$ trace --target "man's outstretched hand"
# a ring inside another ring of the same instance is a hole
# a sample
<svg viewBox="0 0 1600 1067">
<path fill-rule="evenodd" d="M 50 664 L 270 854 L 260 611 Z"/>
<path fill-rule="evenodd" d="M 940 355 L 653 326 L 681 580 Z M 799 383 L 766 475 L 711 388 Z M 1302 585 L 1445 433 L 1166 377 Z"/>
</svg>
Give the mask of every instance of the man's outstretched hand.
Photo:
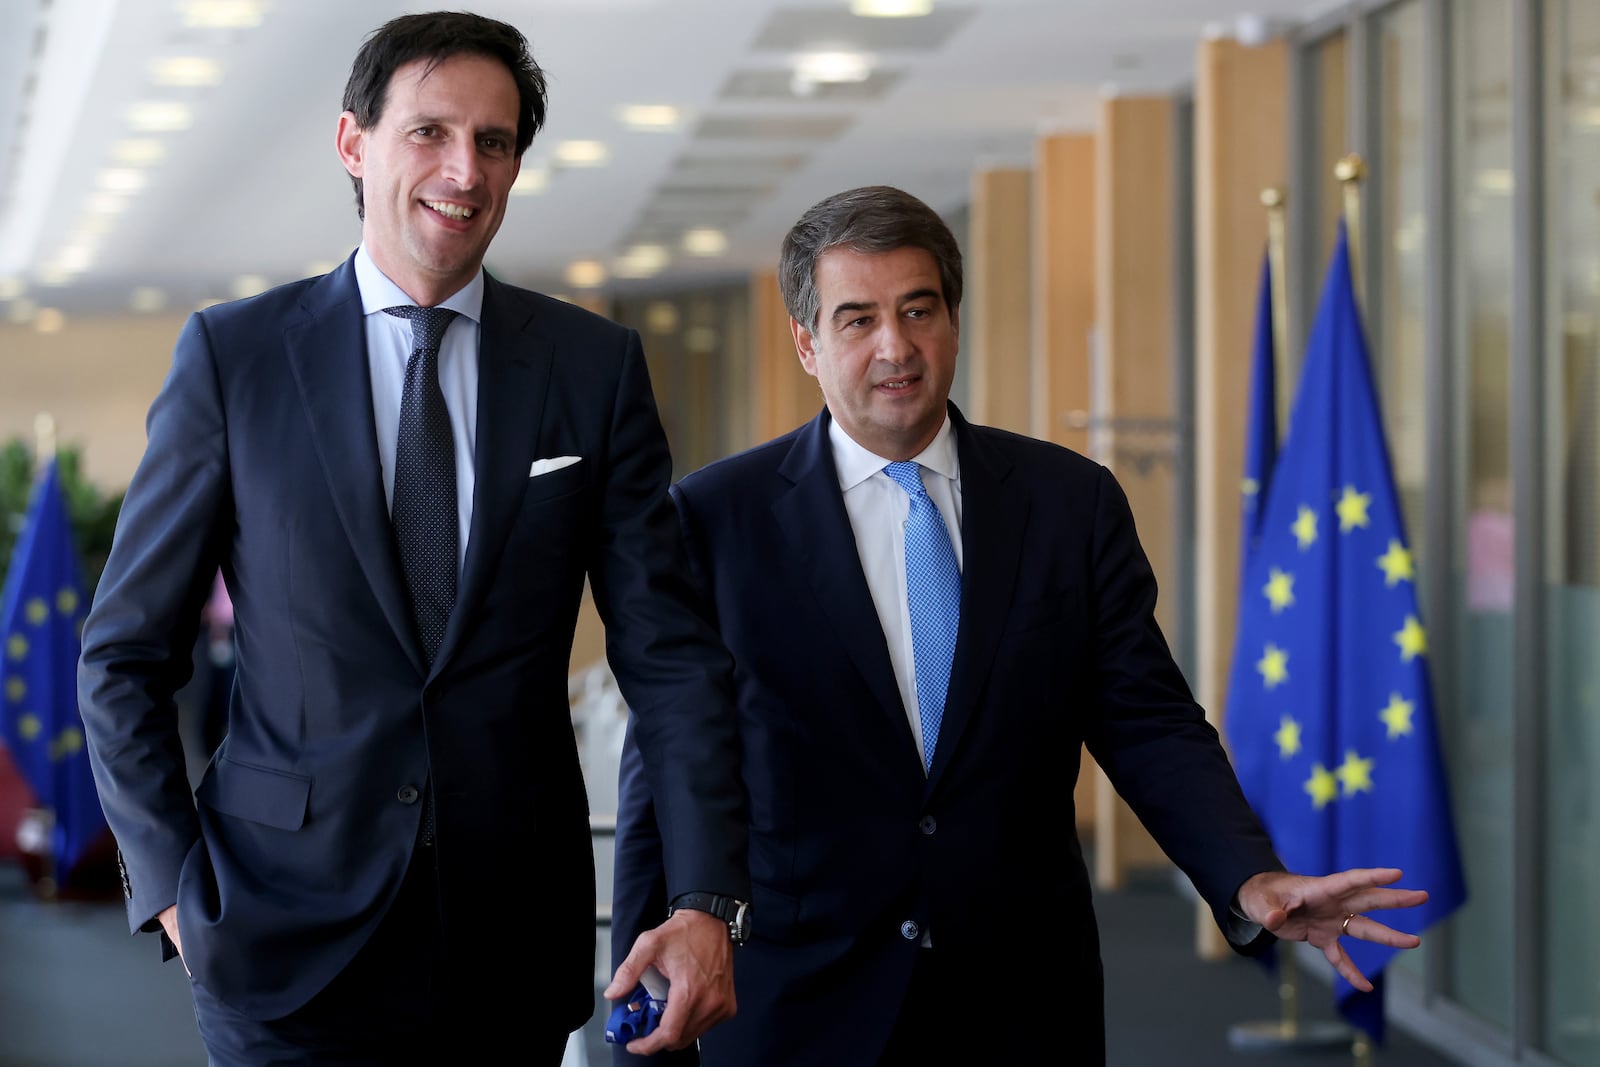
<svg viewBox="0 0 1600 1067">
<path fill-rule="evenodd" d="M 1238 890 L 1238 903 L 1245 916 L 1282 940 L 1307 942 L 1318 948 L 1341 976 L 1357 989 L 1370 993 L 1372 985 L 1345 953 L 1339 941 L 1342 935 L 1401 949 L 1416 948 L 1421 942 L 1418 936 L 1398 931 L 1366 914 L 1371 911 L 1415 907 L 1428 900 L 1427 891 L 1387 888 L 1402 877 L 1402 870 L 1392 868 L 1351 869 L 1323 877 L 1308 877 L 1285 872 L 1263 872 L 1248 879 Z"/>
</svg>

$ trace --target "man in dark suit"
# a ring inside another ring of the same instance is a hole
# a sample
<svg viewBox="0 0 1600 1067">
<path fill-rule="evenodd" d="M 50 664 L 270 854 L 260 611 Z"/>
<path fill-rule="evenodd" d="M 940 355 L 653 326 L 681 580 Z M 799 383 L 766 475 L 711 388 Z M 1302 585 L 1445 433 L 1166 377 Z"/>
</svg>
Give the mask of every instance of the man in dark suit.
<svg viewBox="0 0 1600 1067">
<path fill-rule="evenodd" d="M 1243 797 L 1216 734 L 1191 696 L 1155 622 L 1156 586 L 1124 494 L 1106 468 L 1048 443 L 968 423 L 948 400 L 957 351 L 962 259 L 952 233 L 928 206 L 896 189 L 869 186 L 827 198 L 801 217 L 785 241 L 778 274 L 801 363 L 818 381 L 827 406 L 808 426 L 683 478 L 672 490 L 702 598 L 733 655 L 751 820 L 754 936 L 735 956 L 739 1016 L 705 1034 L 698 1050 L 711 1067 L 1104 1062 L 1100 945 L 1072 805 L 1080 751 L 1085 744 L 1242 952 L 1260 950 L 1272 936 L 1312 941 L 1352 983 L 1366 985 L 1339 946 L 1341 933 L 1408 947 L 1418 941 L 1358 913 L 1421 903 L 1426 893 L 1386 888 L 1401 872 L 1364 869 L 1313 880 L 1286 873 Z M 637 747 L 624 747 L 612 915 L 620 945 L 662 913 L 659 811 Z"/>
<path fill-rule="evenodd" d="M 158 931 L 189 972 L 211 1065 L 479 1063 L 510 1047 L 518 1063 L 553 1064 L 594 1007 L 595 887 L 587 807 L 566 692 L 572 642 L 586 577 L 606 627 L 608 657 L 635 715 L 652 789 L 672 819 L 668 882 L 677 890 L 748 898 L 745 820 L 725 650 L 693 609 L 667 486 L 671 467 L 637 334 L 563 302 L 501 283 L 481 269 L 524 153 L 545 116 L 544 78 L 517 29 L 456 12 L 398 17 L 370 35 L 352 67 L 336 141 L 362 213 L 361 247 L 336 271 L 191 316 L 148 420 L 148 448 L 128 491 L 113 549 L 84 631 L 79 693 L 101 799 L 120 848 L 131 929 Z M 676 1001 L 650 1046 L 682 1045 L 734 1010 L 728 924 L 691 906 L 640 937 L 640 964 L 616 978 L 623 993 L 651 962 L 672 980 Z M 238 671 L 224 740 L 193 795 L 186 783 L 172 696 L 187 676 L 200 608 L 220 565 L 234 606 Z"/>
</svg>

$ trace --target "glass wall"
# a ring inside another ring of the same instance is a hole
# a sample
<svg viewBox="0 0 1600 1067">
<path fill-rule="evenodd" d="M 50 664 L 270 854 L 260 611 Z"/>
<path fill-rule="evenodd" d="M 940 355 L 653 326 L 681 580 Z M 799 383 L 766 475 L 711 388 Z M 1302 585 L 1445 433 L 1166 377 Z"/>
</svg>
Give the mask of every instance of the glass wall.
<svg viewBox="0 0 1600 1067">
<path fill-rule="evenodd" d="M 1452 5 L 1452 218 L 1455 230 L 1450 294 L 1456 349 L 1451 355 L 1456 393 L 1450 400 L 1456 447 L 1452 479 L 1455 489 L 1452 632 L 1455 704 L 1441 713 L 1469 896 L 1453 924 L 1454 942 L 1471 949 L 1452 953 L 1447 992 L 1479 1018 L 1509 1031 L 1511 1023 L 1513 968 L 1512 916 L 1513 736 L 1512 661 L 1513 530 L 1510 486 L 1509 369 L 1512 239 L 1512 164 L 1510 68 L 1511 13 L 1509 0 L 1462 0 Z"/>
<path fill-rule="evenodd" d="M 1600 291 L 1600 5 L 1591 0 L 1550 0 L 1545 9 L 1546 106 L 1545 367 L 1544 459 L 1547 478 L 1544 522 L 1547 618 L 1545 775 L 1541 790 L 1548 871 L 1543 879 L 1542 992 L 1538 1046 L 1570 1064 L 1600 1064 L 1600 789 L 1593 772 L 1600 763 L 1600 658 L 1594 653 L 1600 629 Z"/>
<path fill-rule="evenodd" d="M 1408 0 L 1382 11 L 1375 20 L 1381 166 L 1369 176 L 1368 196 L 1382 238 L 1374 253 L 1376 278 L 1381 279 L 1383 316 L 1371 341 L 1384 423 L 1411 549 L 1418 552 L 1425 519 L 1427 394 L 1424 373 L 1424 301 L 1428 280 L 1425 259 L 1425 109 L 1422 6 L 1419 0 Z"/>
</svg>

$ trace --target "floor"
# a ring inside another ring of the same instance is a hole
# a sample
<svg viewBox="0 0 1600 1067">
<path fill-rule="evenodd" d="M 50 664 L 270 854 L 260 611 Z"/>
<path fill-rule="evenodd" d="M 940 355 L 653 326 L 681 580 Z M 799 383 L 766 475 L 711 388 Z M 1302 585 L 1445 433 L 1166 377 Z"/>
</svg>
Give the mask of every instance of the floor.
<svg viewBox="0 0 1600 1067">
<path fill-rule="evenodd" d="M 153 939 L 128 935 L 120 902 L 41 902 L 20 865 L 0 859 L 0 1067 L 205 1067 L 184 978 L 176 964 L 160 965 Z M 1248 1024 L 1281 1022 L 1276 982 L 1254 962 L 1238 959 L 1202 961 L 1192 952 L 1194 907 L 1169 874 L 1161 871 L 1138 879 L 1127 890 L 1100 894 L 1097 903 L 1105 948 L 1109 1067 L 1312 1067 L 1355 1062 L 1347 1045 L 1295 1049 L 1273 1044 L 1242 1050 L 1233 1044 Z M 1374 1067 L 1451 1067 L 1452 1062 L 1391 1027 L 1390 1039 L 1373 1057 Z M 602 1012 L 570 1044 L 566 1067 L 604 1067 L 610 1062 L 600 1032 Z M 1325 981 L 1301 979 L 1302 1024 L 1332 1022 L 1331 995 Z"/>
</svg>

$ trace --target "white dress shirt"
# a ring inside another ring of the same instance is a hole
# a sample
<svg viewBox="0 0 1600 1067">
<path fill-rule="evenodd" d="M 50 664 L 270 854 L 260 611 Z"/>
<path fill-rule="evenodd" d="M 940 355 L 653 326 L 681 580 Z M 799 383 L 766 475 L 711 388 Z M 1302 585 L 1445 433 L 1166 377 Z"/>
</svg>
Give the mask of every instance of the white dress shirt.
<svg viewBox="0 0 1600 1067">
<path fill-rule="evenodd" d="M 910 507 L 909 494 L 882 471 L 889 461 L 865 449 L 845 432 L 836 419 L 829 422 L 830 441 L 840 486 L 861 563 L 885 638 L 903 704 L 924 768 L 927 764 L 918 706 L 905 568 L 905 529 Z M 923 485 L 942 515 L 951 539 L 958 568 L 964 564 L 961 536 L 961 491 L 956 440 L 948 415 L 932 442 L 914 460 L 922 467 Z"/>
<path fill-rule="evenodd" d="M 382 273 L 362 245 L 355 254 L 354 267 L 362 302 L 377 443 L 386 502 L 392 512 L 395 460 L 405 372 L 412 348 L 412 321 L 383 312 L 386 307 L 415 304 L 409 296 Z M 438 357 L 438 376 L 451 424 L 455 456 L 459 532 L 458 568 L 464 559 L 470 531 L 475 474 L 474 460 L 478 388 L 478 353 L 484 285 L 482 268 L 470 283 L 437 306 L 459 312 L 444 332 Z"/>
</svg>

